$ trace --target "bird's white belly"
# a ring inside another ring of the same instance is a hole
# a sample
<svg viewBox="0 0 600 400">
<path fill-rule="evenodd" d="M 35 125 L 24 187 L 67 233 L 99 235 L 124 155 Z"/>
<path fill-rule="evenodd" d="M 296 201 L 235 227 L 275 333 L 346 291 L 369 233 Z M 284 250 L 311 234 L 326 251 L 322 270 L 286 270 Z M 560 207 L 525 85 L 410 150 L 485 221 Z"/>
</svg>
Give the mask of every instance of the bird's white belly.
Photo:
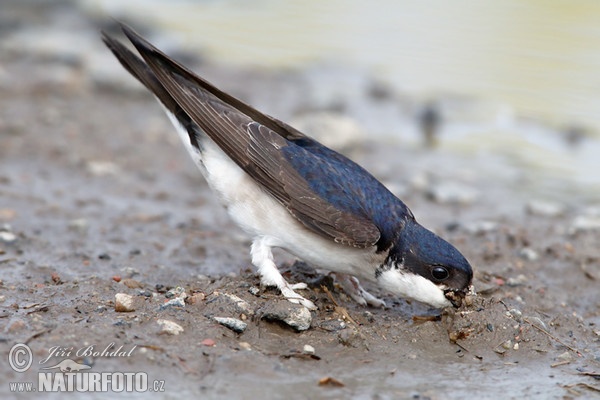
<svg viewBox="0 0 600 400">
<path fill-rule="evenodd" d="M 224 153 L 211 139 L 204 135 L 199 139 L 202 152 L 192 146 L 186 129 L 179 124 L 172 114 L 167 113 L 170 117 L 192 158 L 199 168 L 210 186 L 235 222 L 245 231 L 253 237 L 265 237 L 270 247 L 278 247 L 287 251 L 314 266 L 335 272 L 345 273 L 373 281 L 375 280 L 375 271 L 370 266 L 383 264 L 384 255 L 374 253 L 376 248 L 366 249 L 358 249 L 336 243 L 310 231 L 289 213 L 284 206 L 269 194 Z"/>
</svg>

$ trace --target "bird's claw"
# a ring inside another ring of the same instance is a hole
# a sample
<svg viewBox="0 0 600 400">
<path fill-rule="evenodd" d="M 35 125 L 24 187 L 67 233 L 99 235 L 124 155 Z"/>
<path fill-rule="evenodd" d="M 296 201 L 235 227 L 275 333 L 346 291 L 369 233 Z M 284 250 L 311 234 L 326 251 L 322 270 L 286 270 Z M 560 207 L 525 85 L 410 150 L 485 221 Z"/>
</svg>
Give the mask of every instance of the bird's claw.
<svg viewBox="0 0 600 400">
<path fill-rule="evenodd" d="M 378 298 L 367 291 L 361 286 L 359 280 L 355 277 L 347 274 L 335 273 L 336 277 L 345 292 L 355 301 L 361 305 L 365 306 L 369 305 L 373 307 L 386 307 L 386 303 L 381 299 Z"/>
</svg>

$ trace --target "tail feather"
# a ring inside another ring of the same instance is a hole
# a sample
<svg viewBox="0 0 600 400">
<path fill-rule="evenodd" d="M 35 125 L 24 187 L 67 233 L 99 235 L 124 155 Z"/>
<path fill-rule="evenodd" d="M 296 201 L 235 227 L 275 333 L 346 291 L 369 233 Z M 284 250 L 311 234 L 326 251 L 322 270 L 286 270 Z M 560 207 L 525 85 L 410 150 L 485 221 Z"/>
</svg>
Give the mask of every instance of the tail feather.
<svg viewBox="0 0 600 400">
<path fill-rule="evenodd" d="M 109 36 L 106 32 L 102 32 L 102 40 L 115 56 L 124 68 L 150 91 L 151 91 L 170 113 L 174 115 L 187 130 L 191 144 L 196 148 L 200 149 L 196 132 L 193 128 L 193 123 L 190 118 L 162 85 L 148 65 L 119 41 Z"/>
</svg>

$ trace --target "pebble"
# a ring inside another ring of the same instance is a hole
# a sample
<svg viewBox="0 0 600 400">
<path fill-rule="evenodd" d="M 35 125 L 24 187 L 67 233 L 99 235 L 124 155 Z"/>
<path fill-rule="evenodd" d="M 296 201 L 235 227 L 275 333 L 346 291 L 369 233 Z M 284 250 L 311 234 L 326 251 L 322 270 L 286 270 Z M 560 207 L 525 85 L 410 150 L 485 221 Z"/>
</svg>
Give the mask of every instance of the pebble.
<svg viewBox="0 0 600 400">
<path fill-rule="evenodd" d="M 332 319 L 330 320 L 326 320 L 319 324 L 320 328 L 326 331 L 333 332 L 341 330 L 346 328 L 347 324 L 343 321 L 338 319 Z"/>
<path fill-rule="evenodd" d="M 83 231 L 84 231 L 88 228 L 89 224 L 86 218 L 78 218 L 70 221 L 69 220 L 68 227 L 69 229 L 82 232 Z"/>
<path fill-rule="evenodd" d="M 588 215 L 580 215 L 575 218 L 571 224 L 568 231 L 572 235 L 581 232 L 585 232 L 595 230 L 600 230 L 600 216 Z"/>
<path fill-rule="evenodd" d="M 212 347 L 216 346 L 216 344 L 215 340 L 208 338 L 203 340 L 202 340 L 201 344 L 208 347 Z"/>
<path fill-rule="evenodd" d="M 358 348 L 361 344 L 365 344 L 363 339 L 357 330 L 351 327 L 348 327 L 338 332 L 338 340 L 343 346 Z"/>
<path fill-rule="evenodd" d="M 529 261 L 534 261 L 538 259 L 539 257 L 538 253 L 534 250 L 528 247 L 524 247 L 526 248 L 522 248 L 519 252 L 519 256 L 523 259 Z"/>
<path fill-rule="evenodd" d="M 11 333 L 17 332 L 22 330 L 26 328 L 27 326 L 26 322 L 20 319 L 14 319 L 16 320 L 11 321 L 5 329 L 6 332 Z"/>
<path fill-rule="evenodd" d="M 489 221 L 484 220 L 480 221 L 477 221 L 464 225 L 464 229 L 471 234 L 482 234 L 486 233 L 491 232 L 497 229 L 498 223 L 494 221 Z"/>
<path fill-rule="evenodd" d="M 303 353 L 305 354 L 314 355 L 315 353 L 315 349 L 313 346 L 306 344 L 303 347 Z"/>
<path fill-rule="evenodd" d="M 17 238 L 17 237 L 13 232 L 5 231 L 0 231 L 0 241 L 6 244 L 10 244 L 15 242 Z"/>
<path fill-rule="evenodd" d="M 557 360 L 563 362 L 568 362 L 573 361 L 573 357 L 571 353 L 569 351 L 565 351 L 557 357 Z"/>
<path fill-rule="evenodd" d="M 232 330 L 237 333 L 241 333 L 244 332 L 247 327 L 247 323 L 244 322 L 238 319 L 229 317 L 213 317 L 214 320 L 220 324 Z"/>
<path fill-rule="evenodd" d="M 134 302 L 135 298 L 131 295 L 123 293 L 117 293 L 115 296 L 115 312 L 130 312 L 135 311 L 135 307 Z"/>
<path fill-rule="evenodd" d="M 184 328 L 182 327 L 178 324 L 172 321 L 163 319 L 158 319 L 157 322 L 161 327 L 161 331 L 160 332 L 161 334 L 178 335 L 183 332 L 184 332 Z"/>
<path fill-rule="evenodd" d="M 165 293 L 165 297 L 169 299 L 176 297 L 177 298 L 181 298 L 186 299 L 187 295 L 184 288 L 178 286 L 169 290 Z"/>
<path fill-rule="evenodd" d="M 185 300 L 188 304 L 192 305 L 204 300 L 205 298 L 205 294 L 200 292 L 196 293 L 195 293 L 190 296 L 188 296 Z"/>
<path fill-rule="evenodd" d="M 224 302 L 234 307 L 236 312 L 245 314 L 253 316 L 254 312 L 249 303 L 237 296 L 232 294 L 222 293 L 214 291 L 207 299 L 207 304 L 218 302 Z"/>
<path fill-rule="evenodd" d="M 366 310 L 364 312 L 363 310 L 362 316 L 368 321 L 366 322 L 373 323 L 375 320 L 374 314 L 367 310 Z"/>
<path fill-rule="evenodd" d="M 312 316 L 309 310 L 303 306 L 291 303 L 288 301 L 274 301 L 266 304 L 262 311 L 262 319 L 270 320 L 281 321 L 298 331 L 303 331 L 309 329 L 312 321 Z"/>
<path fill-rule="evenodd" d="M 124 276 L 126 276 L 130 278 L 134 276 L 139 274 L 139 271 L 133 267 L 129 266 L 122 268 L 121 271 L 122 272 Z"/>
<path fill-rule="evenodd" d="M 521 286 L 527 283 L 528 279 L 524 274 L 520 274 L 516 277 L 511 277 L 507 279 L 506 284 L 507 285 L 511 287 Z"/>
<path fill-rule="evenodd" d="M 512 308 L 514 309 L 511 309 L 507 312 L 515 321 L 520 322 L 522 321 L 522 313 L 520 310 L 516 309 Z"/>
<path fill-rule="evenodd" d="M 183 298 L 182 297 L 178 297 L 170 300 L 160 305 L 159 310 L 162 311 L 170 308 L 177 307 L 184 308 L 185 306 L 185 302 Z"/>
<path fill-rule="evenodd" d="M 143 288 L 144 285 L 140 282 L 136 280 L 130 278 L 126 278 L 121 280 L 121 283 L 127 287 L 130 288 L 134 289 L 138 289 Z"/>
<path fill-rule="evenodd" d="M 15 218 L 17 214 L 16 210 L 8 208 L 0 208 L 0 220 L 4 220 L 6 221 L 11 220 Z M 0 184 L 9 179 L 2 176 L 0 176 Z M 5 182 L 8 183 L 8 181 Z"/>
<path fill-rule="evenodd" d="M 256 287 L 251 287 L 248 289 L 249 293 L 250 293 L 255 296 L 259 296 L 260 292 L 260 289 Z"/>
<path fill-rule="evenodd" d="M 532 215 L 535 215 L 547 217 L 555 217 L 563 215 L 565 212 L 565 206 L 559 203 L 549 201 L 541 200 L 530 200 L 526 205 L 526 212 Z"/>
<path fill-rule="evenodd" d="M 238 344 L 239 348 L 245 350 L 250 351 L 252 349 L 250 344 L 247 342 L 239 342 Z"/>
<path fill-rule="evenodd" d="M 104 161 L 89 161 L 86 166 L 88 171 L 93 175 L 98 176 L 116 175 L 121 171 L 118 165 L 112 162 Z"/>
<path fill-rule="evenodd" d="M 548 328 L 544 322 L 538 317 L 534 316 L 526 316 L 527 320 L 534 322 L 536 322 L 537 326 L 543 328 L 544 330 L 548 330 Z"/>
<path fill-rule="evenodd" d="M 469 186 L 451 182 L 445 182 L 436 184 L 428 188 L 426 194 L 433 200 L 441 204 L 452 204 L 469 205 L 475 202 L 480 196 L 480 192 Z"/>
</svg>

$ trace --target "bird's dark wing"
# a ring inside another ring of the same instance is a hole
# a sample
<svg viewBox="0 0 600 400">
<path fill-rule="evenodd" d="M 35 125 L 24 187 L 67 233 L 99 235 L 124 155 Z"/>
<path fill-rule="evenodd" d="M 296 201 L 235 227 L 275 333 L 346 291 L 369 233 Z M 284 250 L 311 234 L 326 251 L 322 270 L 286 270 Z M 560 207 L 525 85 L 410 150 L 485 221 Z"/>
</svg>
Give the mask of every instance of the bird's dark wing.
<svg viewBox="0 0 600 400">
<path fill-rule="evenodd" d="M 184 125 L 195 124 L 219 146 L 224 152 L 269 193 L 284 205 L 290 213 L 312 231 L 337 242 L 356 247 L 369 247 L 377 244 L 382 234 L 359 203 L 352 204 L 352 198 L 334 202 L 326 201 L 309 181 L 310 177 L 293 160 L 303 159 L 302 163 L 314 161 L 323 167 L 321 178 L 324 185 L 331 185 L 331 190 L 344 192 L 344 176 L 340 176 L 343 170 L 334 166 L 328 167 L 326 159 L 310 150 L 324 147 L 288 125 L 264 114 L 216 88 L 160 51 L 128 27 L 123 26 L 123 31 L 141 55 L 143 60 L 134 55 L 118 42 L 104 35 L 104 40 L 126 69 L 145 85 L 177 118 L 181 118 Z M 192 145 L 198 146 L 193 129 L 188 129 Z M 334 159 L 350 161 L 328 149 L 334 155 Z"/>
</svg>

